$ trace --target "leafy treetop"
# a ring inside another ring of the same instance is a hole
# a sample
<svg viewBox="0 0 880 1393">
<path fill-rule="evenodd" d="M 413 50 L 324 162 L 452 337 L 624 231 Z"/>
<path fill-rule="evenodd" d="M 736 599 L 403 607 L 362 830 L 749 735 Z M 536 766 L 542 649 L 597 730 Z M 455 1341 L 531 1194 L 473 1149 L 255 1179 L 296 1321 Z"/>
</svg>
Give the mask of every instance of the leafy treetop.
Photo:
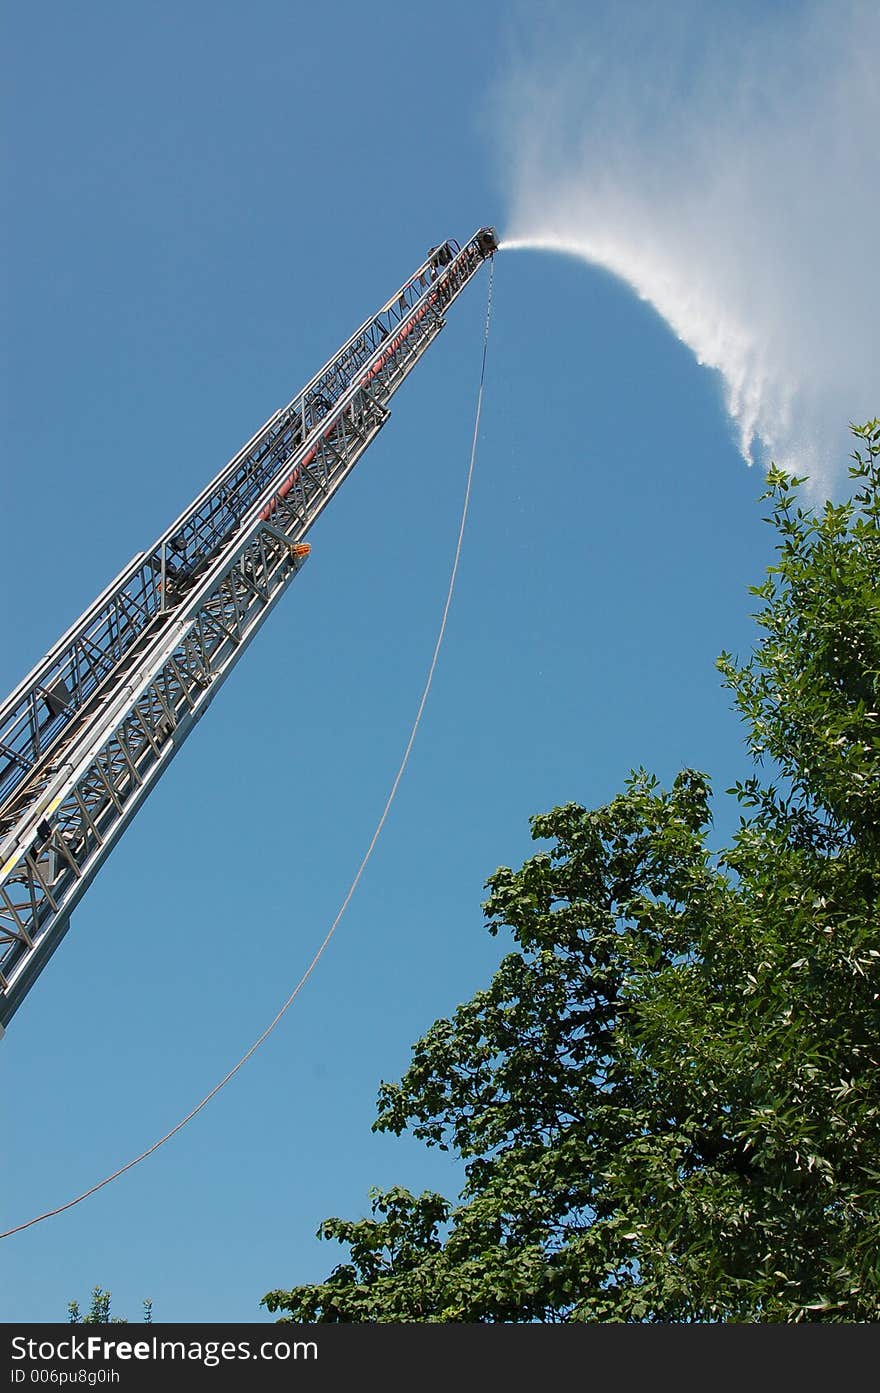
<svg viewBox="0 0 880 1393">
<path fill-rule="evenodd" d="M 880 1308 L 880 605 L 880 421 L 855 428 L 854 497 L 815 514 L 797 504 L 799 481 L 771 469 L 767 493 L 779 539 L 778 558 L 757 590 L 760 642 L 744 665 L 725 653 L 718 662 L 757 758 L 773 761 L 776 782 L 750 779 L 735 788 L 742 814 L 731 848 L 714 855 L 707 846 L 711 793 L 705 775 L 684 769 L 667 792 L 642 769 L 608 805 L 592 810 L 571 803 L 531 820 L 535 840 L 550 843 L 515 871 L 502 867 L 489 879 L 485 910 L 490 931 L 511 930 L 514 944 L 487 987 L 425 1033 L 401 1082 L 380 1086 L 377 1130 L 411 1133 L 464 1159 L 466 1183 L 457 1203 L 400 1188 L 371 1192 L 371 1217 L 325 1220 L 319 1233 L 347 1246 L 349 1255 L 323 1282 L 267 1293 L 267 1309 L 295 1321 L 619 1322 L 874 1321 Z"/>
</svg>

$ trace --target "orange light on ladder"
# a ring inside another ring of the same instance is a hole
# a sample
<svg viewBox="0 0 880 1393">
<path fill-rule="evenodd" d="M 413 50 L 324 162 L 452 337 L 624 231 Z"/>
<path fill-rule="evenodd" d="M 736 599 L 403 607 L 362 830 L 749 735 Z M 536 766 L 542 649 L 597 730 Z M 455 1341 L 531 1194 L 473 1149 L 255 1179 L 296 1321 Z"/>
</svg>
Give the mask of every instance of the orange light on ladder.
<svg viewBox="0 0 880 1393">
<path fill-rule="evenodd" d="M 296 543 L 292 545 L 291 550 L 293 555 L 299 557 L 304 557 L 310 554 L 310 544 L 304 543 Z"/>
</svg>

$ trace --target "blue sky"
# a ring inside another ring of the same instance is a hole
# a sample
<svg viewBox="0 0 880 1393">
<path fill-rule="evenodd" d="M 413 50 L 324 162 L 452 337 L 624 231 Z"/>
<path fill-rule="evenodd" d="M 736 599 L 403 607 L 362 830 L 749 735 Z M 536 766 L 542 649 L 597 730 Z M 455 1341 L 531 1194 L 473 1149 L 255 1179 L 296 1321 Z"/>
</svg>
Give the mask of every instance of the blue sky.
<svg viewBox="0 0 880 1393">
<path fill-rule="evenodd" d="M 156 1320 L 268 1321 L 258 1302 L 266 1290 L 322 1277 L 343 1254 L 313 1237 L 323 1216 L 365 1213 L 371 1184 L 458 1191 L 456 1164 L 409 1141 L 371 1135 L 377 1085 L 405 1070 L 412 1041 L 484 983 L 508 943 L 488 937 L 479 911 L 487 876 L 531 853 L 528 816 L 566 801 L 604 802 L 641 763 L 668 781 L 683 764 L 709 771 L 719 794 L 747 769 L 739 725 L 713 666 L 722 647 L 745 655 L 754 639 L 747 586 L 759 582 L 774 540 L 761 519 L 762 474 L 741 460 L 720 381 L 619 278 L 569 257 L 504 251 L 496 257 L 495 309 L 472 506 L 445 647 L 411 764 L 368 872 L 315 976 L 273 1037 L 203 1114 L 155 1156 L 87 1202 L 0 1245 L 0 1319 L 56 1321 L 100 1283 L 131 1320 L 150 1296 Z M 543 7 L 469 4 L 306 7 L 270 1 L 72 7 L 38 2 L 5 14 L 7 256 L 2 495 L 0 690 L 9 690 L 137 550 L 145 548 L 253 432 L 420 263 L 430 245 L 494 222 L 504 234 L 510 203 L 498 129 L 505 66 L 541 35 Z M 149 1145 L 206 1093 L 268 1023 L 325 935 L 372 833 L 409 733 L 439 623 L 460 512 L 478 380 L 487 281 L 481 273 L 451 310 L 447 327 L 394 400 L 391 421 L 311 534 L 311 558 L 125 836 L 75 915 L 70 932 L 0 1043 L 4 1229 L 70 1198 Z M 600 35 L 608 5 L 557 7 L 557 22 Z M 715 835 L 723 843 L 738 815 L 721 795 Z M 755 28 L 757 9 L 741 6 L 742 26 Z"/>
</svg>

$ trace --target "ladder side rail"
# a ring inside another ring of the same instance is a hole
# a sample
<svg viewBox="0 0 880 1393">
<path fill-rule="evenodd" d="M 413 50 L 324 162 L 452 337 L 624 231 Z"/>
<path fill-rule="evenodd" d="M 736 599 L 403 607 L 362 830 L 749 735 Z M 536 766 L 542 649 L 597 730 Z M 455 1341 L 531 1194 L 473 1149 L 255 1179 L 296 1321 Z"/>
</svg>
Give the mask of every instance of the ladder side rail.
<svg viewBox="0 0 880 1393">
<path fill-rule="evenodd" d="M 342 382 L 375 352 L 376 341 L 389 333 L 407 300 L 427 280 L 430 264 L 428 260 L 378 312 L 369 318 L 287 407 L 275 413 L 148 552 L 139 553 L 0 707 L 0 816 L 24 779 L 52 749 L 71 720 L 97 693 L 116 663 L 138 640 L 163 610 L 164 583 L 173 565 L 168 556 L 168 545 L 194 517 L 196 524 L 205 507 L 239 475 L 251 475 L 250 486 L 220 532 L 218 545 L 227 540 L 248 503 L 259 493 L 266 480 L 289 457 L 296 442 L 290 435 L 284 451 L 284 431 L 295 418 L 311 423 L 311 403 L 316 395 L 322 395 L 334 376 Z M 124 595 L 127 620 L 123 632 L 114 632 L 115 609 Z M 250 461 L 254 453 L 263 451 L 264 466 L 258 473 Z M 271 454 L 280 437 L 282 449 L 279 459 Z"/>
<path fill-rule="evenodd" d="M 249 506 L 256 501 L 275 469 L 286 462 L 323 420 L 349 386 L 360 367 L 368 362 L 422 295 L 429 280 L 427 263 L 377 312 L 294 400 L 279 415 L 275 435 L 260 442 L 259 450 L 234 462 L 212 482 L 189 511 L 161 538 L 186 565 L 192 566 L 227 540 Z"/>
<path fill-rule="evenodd" d="M 391 342 L 392 347 L 382 351 L 326 417 L 319 437 L 301 448 L 296 463 L 275 498 L 269 491 L 259 499 L 241 536 L 245 542 L 250 529 L 269 518 L 276 509 L 280 498 L 292 491 L 292 502 L 297 511 L 292 519 L 288 536 L 291 542 L 300 540 L 315 520 L 338 485 L 337 459 L 352 455 L 349 435 L 362 433 L 362 423 L 375 421 L 381 426 L 388 414 L 383 406 L 412 367 L 421 350 L 443 325 L 432 302 L 437 298 L 433 291 L 401 332 Z M 63 746 L 61 754 L 56 748 L 48 776 L 32 780 L 33 797 L 25 798 L 19 823 L 0 840 L 0 861 L 6 861 L 52 800 L 59 759 L 68 759 L 69 749 Z M 112 674 L 103 685 L 101 707 L 93 713 L 92 720 L 72 730 L 73 743 L 91 739 L 94 730 L 109 720 L 115 708 L 113 687 L 119 684 Z M 197 612 L 202 595 L 211 587 L 213 575 L 225 566 L 227 552 L 220 555 L 198 585 L 177 607 L 166 612 L 165 619 Z M 149 648 L 137 657 L 141 665 L 168 643 L 161 629 Z M 127 690 L 131 672 L 124 670 L 120 676 Z M 298 479 L 298 488 L 290 487 Z"/>
<path fill-rule="evenodd" d="M 72 909 L 151 787 L 302 564 L 293 547 L 312 525 L 389 416 L 386 403 L 445 323 L 440 310 L 453 301 L 486 257 L 471 242 L 434 283 L 388 345 L 377 351 L 322 424 L 322 432 L 301 458 L 295 479 L 279 480 L 251 511 L 242 532 L 175 612 L 165 615 L 166 624 L 98 715 L 53 764 L 53 773 L 3 846 L 0 868 L 0 1027 L 6 1023 L 66 931 Z"/>
<path fill-rule="evenodd" d="M 431 339 L 444 322 L 443 314 L 483 263 L 486 253 L 480 250 L 479 236 L 475 235 L 409 308 L 408 315 L 401 317 L 397 332 L 381 343 L 371 359 L 364 364 L 359 374 L 322 423 L 322 429 L 317 438 L 308 440 L 286 464 L 284 477 L 277 476 L 270 486 L 268 503 L 265 494 L 243 519 L 244 528 L 258 516 L 265 518 L 271 515 L 278 501 L 297 480 L 300 470 L 309 463 L 316 449 L 324 447 L 356 394 L 362 390 L 381 402 L 387 401 L 399 385 L 401 364 L 405 362 L 404 377 L 411 368 L 410 355 L 425 338 Z M 309 527 L 315 519 L 309 518 Z"/>
<path fill-rule="evenodd" d="M 60 637 L 49 651 L 6 697 L 0 708 L 0 726 L 1 728 L 6 711 L 14 706 L 24 694 L 38 682 L 42 673 L 57 660 L 77 631 L 86 626 L 110 597 L 114 595 L 144 557 L 144 552 L 136 552 L 129 562 L 87 608 Z"/>
<path fill-rule="evenodd" d="M 134 673 L 101 728 L 82 738 L 20 831 L 23 839 L 0 869 L 0 1027 L 4 1028 L 67 930 L 70 915 L 136 811 L 302 565 L 283 527 L 302 530 L 301 504 L 292 497 L 280 504 L 270 523 L 260 519 L 247 540 L 238 544 L 222 569 L 167 634 L 162 650 Z M 373 402 L 371 419 L 363 419 L 335 442 L 334 455 L 310 485 L 317 517 L 386 420 L 388 412 Z"/>
</svg>

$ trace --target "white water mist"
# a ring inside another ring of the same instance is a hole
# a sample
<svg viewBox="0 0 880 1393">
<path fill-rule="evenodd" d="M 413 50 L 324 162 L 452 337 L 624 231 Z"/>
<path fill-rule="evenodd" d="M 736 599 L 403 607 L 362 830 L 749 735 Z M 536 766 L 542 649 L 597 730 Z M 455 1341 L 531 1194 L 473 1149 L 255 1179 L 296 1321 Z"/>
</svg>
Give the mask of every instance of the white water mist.
<svg viewBox="0 0 880 1393">
<path fill-rule="evenodd" d="M 846 425 L 880 414 L 880 375 L 876 345 L 880 295 L 876 248 L 880 218 L 880 90 L 874 69 L 880 44 L 880 7 L 855 0 L 737 13 L 677 0 L 655 15 L 652 7 L 619 5 L 573 9 L 543 50 L 515 64 L 504 94 L 504 140 L 512 206 L 501 248 L 537 248 L 571 254 L 612 271 L 658 311 L 701 363 L 719 372 L 742 456 L 809 474 L 817 491 L 831 491 L 851 446 Z"/>
</svg>

